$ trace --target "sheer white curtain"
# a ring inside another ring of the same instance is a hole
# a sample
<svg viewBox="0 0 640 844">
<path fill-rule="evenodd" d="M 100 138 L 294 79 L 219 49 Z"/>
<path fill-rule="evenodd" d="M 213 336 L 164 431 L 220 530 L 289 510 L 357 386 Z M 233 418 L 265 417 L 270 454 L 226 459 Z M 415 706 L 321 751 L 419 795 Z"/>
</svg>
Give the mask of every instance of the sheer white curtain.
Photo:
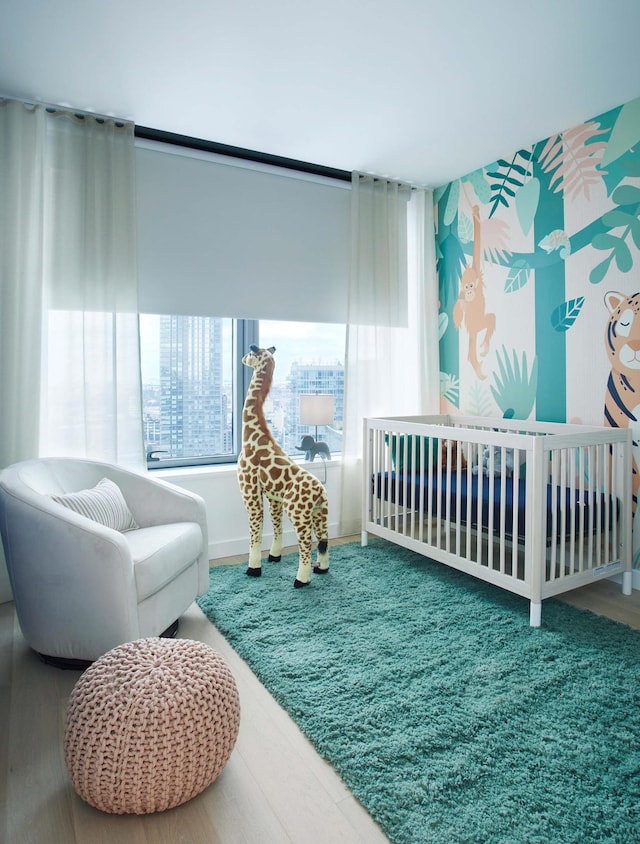
<svg viewBox="0 0 640 844">
<path fill-rule="evenodd" d="M 82 456 L 142 467 L 143 459 L 135 246 L 133 125 L 7 100 L 0 102 L 0 215 L 2 332 L 0 338 L 0 382 L 2 386 L 2 426 L 0 466 L 38 455 Z"/>
<path fill-rule="evenodd" d="M 0 100 L 0 396 L 0 468 L 24 458 L 51 455 L 89 457 L 142 468 L 144 464 L 142 427 L 135 242 L 133 125 L 9 100 Z"/>
<path fill-rule="evenodd" d="M 368 416 L 417 414 L 437 411 L 439 400 L 437 305 L 437 284 L 435 271 L 432 197 L 430 193 L 376 177 L 354 173 L 352 177 L 351 234 L 352 250 L 348 297 L 343 459 L 342 469 L 340 529 L 342 534 L 358 533 L 361 523 L 362 450 L 363 419 Z"/>
</svg>

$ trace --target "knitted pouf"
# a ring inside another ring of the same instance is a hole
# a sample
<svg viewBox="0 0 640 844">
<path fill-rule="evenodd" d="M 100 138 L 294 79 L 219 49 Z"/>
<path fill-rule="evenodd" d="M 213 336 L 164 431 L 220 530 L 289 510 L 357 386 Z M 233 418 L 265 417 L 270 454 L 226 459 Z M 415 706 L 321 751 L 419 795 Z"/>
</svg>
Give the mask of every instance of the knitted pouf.
<svg viewBox="0 0 640 844">
<path fill-rule="evenodd" d="M 65 730 L 65 760 L 72 783 L 79 796 L 95 808 L 114 814 L 144 814 L 169 809 L 190 800 L 213 782 L 229 759 L 238 734 L 240 719 L 239 697 L 234 678 L 222 657 L 204 643 L 183 639 L 146 638 L 121 645 L 104 654 L 81 675 L 72 692 L 67 706 Z"/>
</svg>

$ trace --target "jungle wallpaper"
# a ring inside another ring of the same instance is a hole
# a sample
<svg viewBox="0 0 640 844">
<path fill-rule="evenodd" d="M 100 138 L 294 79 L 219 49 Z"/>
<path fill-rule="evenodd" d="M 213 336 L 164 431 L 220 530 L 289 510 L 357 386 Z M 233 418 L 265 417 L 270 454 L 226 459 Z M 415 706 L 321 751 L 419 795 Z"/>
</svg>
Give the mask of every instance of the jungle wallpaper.
<svg viewBox="0 0 640 844">
<path fill-rule="evenodd" d="M 441 402 L 443 412 L 630 427 L 634 430 L 634 515 L 640 484 L 640 205 L 640 97 L 524 149 L 517 150 L 434 191 L 440 310 L 439 314 Z M 634 567 L 640 567 L 640 517 L 634 517 Z"/>
</svg>

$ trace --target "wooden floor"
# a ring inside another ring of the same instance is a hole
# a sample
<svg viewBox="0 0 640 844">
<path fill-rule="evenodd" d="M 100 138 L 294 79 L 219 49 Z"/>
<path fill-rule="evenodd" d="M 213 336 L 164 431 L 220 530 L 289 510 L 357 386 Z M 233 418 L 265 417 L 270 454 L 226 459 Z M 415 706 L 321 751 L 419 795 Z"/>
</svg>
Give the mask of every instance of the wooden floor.
<svg viewBox="0 0 640 844">
<path fill-rule="evenodd" d="M 241 725 L 237 742 L 227 766 L 211 786 L 188 803 L 167 812 L 144 816 L 112 816 L 93 809 L 76 796 L 68 778 L 62 753 L 66 701 L 80 673 L 46 666 L 26 647 L 17 623 L 13 603 L 0 604 L 0 842 L 6 844 L 206 844 L 268 844 L 287 841 L 296 844 L 371 844 L 388 841 L 330 767 L 316 753 L 298 729 L 194 603 L 181 621 L 179 636 L 207 642 L 225 658 L 237 682 L 241 701 Z M 566 596 L 565 600 L 640 629 L 640 591 L 624 598 L 618 585 L 602 580 Z"/>
</svg>

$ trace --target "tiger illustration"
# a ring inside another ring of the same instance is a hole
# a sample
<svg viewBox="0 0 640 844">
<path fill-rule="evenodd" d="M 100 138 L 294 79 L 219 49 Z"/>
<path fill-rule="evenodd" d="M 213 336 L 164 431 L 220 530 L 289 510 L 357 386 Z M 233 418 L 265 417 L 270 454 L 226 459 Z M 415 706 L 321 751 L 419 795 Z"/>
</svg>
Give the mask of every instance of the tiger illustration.
<svg viewBox="0 0 640 844">
<path fill-rule="evenodd" d="M 605 344 L 611 367 L 605 395 L 604 416 L 604 425 L 612 427 L 628 427 L 632 428 L 633 446 L 633 476 L 632 489 L 634 518 L 636 513 L 640 483 L 640 476 L 638 468 L 640 464 L 640 291 L 628 297 L 622 293 L 612 291 L 605 294 L 605 304 L 610 313 L 605 332 Z"/>
</svg>

